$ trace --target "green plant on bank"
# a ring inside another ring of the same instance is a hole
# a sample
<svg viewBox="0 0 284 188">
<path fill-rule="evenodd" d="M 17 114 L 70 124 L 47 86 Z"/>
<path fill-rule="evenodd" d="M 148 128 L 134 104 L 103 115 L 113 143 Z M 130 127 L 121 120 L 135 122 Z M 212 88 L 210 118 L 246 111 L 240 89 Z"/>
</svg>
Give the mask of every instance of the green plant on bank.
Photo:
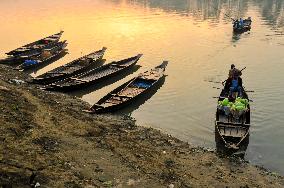
<svg viewBox="0 0 284 188">
<path fill-rule="evenodd" d="M 19 108 L 18 105 L 13 104 L 12 107 L 12 109 L 16 111 L 20 109 Z"/>
</svg>

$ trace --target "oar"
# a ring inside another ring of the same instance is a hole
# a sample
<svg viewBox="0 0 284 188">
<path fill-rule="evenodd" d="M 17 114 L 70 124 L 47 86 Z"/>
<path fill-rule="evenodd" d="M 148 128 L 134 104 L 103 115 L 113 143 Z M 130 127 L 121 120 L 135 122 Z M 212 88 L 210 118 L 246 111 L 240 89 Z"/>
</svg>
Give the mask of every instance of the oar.
<svg viewBox="0 0 284 188">
<path fill-rule="evenodd" d="M 223 81 L 222 84 L 224 87 L 224 83 L 228 80 L 227 79 Z M 247 68 L 245 66 L 244 68 L 239 71 L 241 72 Z"/>
</svg>

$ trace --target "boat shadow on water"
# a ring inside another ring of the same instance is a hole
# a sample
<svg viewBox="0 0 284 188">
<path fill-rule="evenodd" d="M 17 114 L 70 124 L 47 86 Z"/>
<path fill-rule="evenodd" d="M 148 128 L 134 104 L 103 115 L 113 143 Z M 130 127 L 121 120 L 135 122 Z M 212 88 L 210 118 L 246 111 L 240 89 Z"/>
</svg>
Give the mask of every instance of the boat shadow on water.
<svg viewBox="0 0 284 188">
<path fill-rule="evenodd" d="M 232 43 L 234 43 L 238 42 L 241 38 L 250 34 L 250 31 L 246 32 L 240 33 L 233 32 L 232 35 L 232 41 L 231 39 Z"/>
<path fill-rule="evenodd" d="M 112 84 L 118 81 L 123 79 L 127 76 L 134 73 L 140 69 L 141 65 L 134 65 L 134 66 L 124 71 L 120 74 L 110 77 L 106 79 L 102 82 L 99 82 L 91 86 L 89 86 L 83 89 L 72 91 L 68 92 L 68 94 L 75 96 L 80 98 L 95 91 Z"/>
<path fill-rule="evenodd" d="M 248 134 L 241 144 L 238 149 L 234 149 L 226 147 L 222 139 L 218 133 L 218 131 L 216 127 L 215 128 L 215 140 L 217 153 L 222 156 L 233 156 L 238 157 L 242 159 L 244 159 L 245 155 L 245 153 L 247 149 L 249 143 L 249 139 L 250 135 Z"/>
<path fill-rule="evenodd" d="M 130 116 L 132 113 L 132 112 L 136 110 L 148 100 L 162 87 L 165 82 L 166 75 L 164 75 L 157 83 L 152 89 L 147 92 L 146 92 L 131 102 L 131 104 L 120 109 L 115 112 L 114 113 L 114 114 L 126 116 Z"/>
<path fill-rule="evenodd" d="M 57 56 L 53 58 L 42 64 L 39 64 L 39 65 L 35 67 L 30 69 L 24 70 L 25 73 L 32 74 L 32 73 L 36 74 L 37 72 L 38 71 L 43 68 L 53 63 L 54 63 L 60 59 L 64 57 L 69 53 L 67 52 L 69 51 L 65 50 L 62 52 Z"/>
</svg>

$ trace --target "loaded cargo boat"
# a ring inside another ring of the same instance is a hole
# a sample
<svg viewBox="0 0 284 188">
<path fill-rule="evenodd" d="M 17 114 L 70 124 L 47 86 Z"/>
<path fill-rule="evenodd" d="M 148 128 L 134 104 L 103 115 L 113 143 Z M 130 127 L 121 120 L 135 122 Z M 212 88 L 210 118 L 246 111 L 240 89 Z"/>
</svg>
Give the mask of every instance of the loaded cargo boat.
<svg viewBox="0 0 284 188">
<path fill-rule="evenodd" d="M 233 149 L 237 150 L 249 135 L 250 121 L 250 110 L 249 99 L 244 87 L 240 86 L 242 95 L 234 98 L 229 97 L 229 88 L 224 88 L 221 93 L 218 99 L 218 104 L 216 113 L 216 117 L 215 124 L 217 133 L 221 139 L 224 143 L 225 147 L 229 149 Z"/>
</svg>

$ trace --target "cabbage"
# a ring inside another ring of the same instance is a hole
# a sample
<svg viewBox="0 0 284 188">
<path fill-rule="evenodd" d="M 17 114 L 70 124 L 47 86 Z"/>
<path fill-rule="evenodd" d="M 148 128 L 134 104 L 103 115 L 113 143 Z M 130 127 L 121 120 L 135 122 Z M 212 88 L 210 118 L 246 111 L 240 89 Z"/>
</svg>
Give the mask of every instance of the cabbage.
<svg viewBox="0 0 284 188">
<path fill-rule="evenodd" d="M 229 100 L 230 99 L 226 98 L 222 101 L 222 105 L 225 106 L 227 106 L 229 104 Z"/>
<path fill-rule="evenodd" d="M 236 110 L 239 111 L 247 109 L 244 107 L 246 106 L 236 106 Z"/>
</svg>

